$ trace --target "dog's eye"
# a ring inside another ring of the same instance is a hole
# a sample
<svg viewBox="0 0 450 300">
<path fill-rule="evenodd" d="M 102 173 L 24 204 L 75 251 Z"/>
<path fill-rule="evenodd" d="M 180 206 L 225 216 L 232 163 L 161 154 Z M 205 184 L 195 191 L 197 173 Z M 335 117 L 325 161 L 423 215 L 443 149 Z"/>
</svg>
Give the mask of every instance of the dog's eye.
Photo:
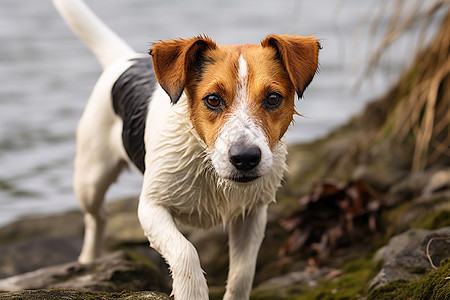
<svg viewBox="0 0 450 300">
<path fill-rule="evenodd" d="M 271 92 L 273 93 L 268 94 L 266 98 L 264 99 L 263 103 L 266 109 L 274 109 L 280 106 L 282 102 L 283 98 L 280 94 L 276 92 Z"/>
<path fill-rule="evenodd" d="M 215 94 L 209 94 L 203 99 L 207 107 L 208 108 L 212 110 L 217 111 L 222 109 L 223 101 L 221 97 L 219 95 Z"/>
</svg>

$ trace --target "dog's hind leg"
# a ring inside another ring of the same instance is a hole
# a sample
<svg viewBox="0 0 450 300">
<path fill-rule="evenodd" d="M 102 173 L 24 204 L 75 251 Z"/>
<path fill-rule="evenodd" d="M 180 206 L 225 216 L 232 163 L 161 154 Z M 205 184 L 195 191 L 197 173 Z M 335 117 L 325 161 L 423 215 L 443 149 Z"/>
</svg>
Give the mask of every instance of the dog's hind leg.
<svg viewBox="0 0 450 300">
<path fill-rule="evenodd" d="M 110 185 L 114 182 L 125 165 L 125 162 L 116 158 L 97 157 L 97 158 L 92 157 L 91 153 L 85 153 L 81 154 L 77 154 L 75 161 L 74 190 L 84 214 L 85 232 L 83 245 L 79 260 L 80 263 L 91 263 L 99 254 L 102 245 L 102 237 L 106 221 L 106 212 L 103 205 L 105 193 Z"/>
<path fill-rule="evenodd" d="M 113 65 L 106 69 L 97 82 L 93 90 L 77 128 L 77 142 L 76 155 L 74 163 L 74 190 L 84 214 L 85 224 L 85 233 L 83 247 L 78 261 L 82 263 L 90 263 L 98 256 L 101 245 L 102 235 L 105 225 L 106 215 L 103 205 L 104 196 L 108 188 L 116 179 L 125 165 L 126 154 L 122 142 L 122 130 L 123 124 L 120 118 L 114 111 L 111 98 L 111 89 L 118 76 L 132 64 L 126 60 Z"/>
<path fill-rule="evenodd" d="M 122 121 L 114 113 L 111 103 L 109 83 L 108 76 L 102 76 L 95 86 L 77 129 L 77 142 L 76 155 L 74 163 L 74 191 L 84 214 L 85 224 L 85 232 L 83 246 L 78 261 L 82 263 L 91 263 L 98 255 L 100 250 L 103 231 L 105 226 L 106 215 L 103 205 L 105 193 L 109 187 L 116 179 L 125 165 L 122 142 L 121 143 Z"/>
<path fill-rule="evenodd" d="M 117 157 L 110 157 L 107 153 L 103 152 L 102 158 L 94 153 L 90 151 L 78 153 L 75 159 L 74 190 L 84 214 L 85 232 L 83 245 L 79 260 L 80 263 L 90 263 L 98 256 L 101 249 L 102 237 L 106 220 L 106 212 L 103 204 L 105 194 L 108 188 L 117 178 L 120 172 L 126 164 L 124 161 Z"/>
</svg>

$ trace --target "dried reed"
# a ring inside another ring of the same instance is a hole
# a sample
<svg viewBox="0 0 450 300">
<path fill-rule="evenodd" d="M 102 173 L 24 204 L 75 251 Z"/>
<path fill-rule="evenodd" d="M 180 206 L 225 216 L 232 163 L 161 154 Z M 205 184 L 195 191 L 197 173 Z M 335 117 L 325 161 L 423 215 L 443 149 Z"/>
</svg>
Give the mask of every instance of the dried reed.
<svg viewBox="0 0 450 300">
<path fill-rule="evenodd" d="M 412 171 L 417 171 L 425 168 L 444 156 L 450 158 L 450 137 L 449 133 L 450 121 L 450 0 L 435 0 L 426 9 L 421 9 L 422 1 L 417 1 L 411 6 L 411 1 L 397 0 L 393 7 L 387 4 L 381 9 L 376 17 L 371 30 L 376 31 L 380 27 L 382 15 L 388 9 L 394 9 L 394 13 L 388 23 L 383 37 L 379 45 L 374 52 L 365 70 L 365 75 L 369 76 L 380 61 L 381 56 L 392 43 L 414 26 L 422 26 L 421 33 L 421 41 L 429 29 L 430 21 L 442 14 L 444 15 L 440 30 L 433 42 L 425 48 L 418 51 L 412 67 L 401 78 L 399 85 L 399 92 L 381 132 L 379 134 L 379 138 L 391 138 L 395 141 L 402 143 L 411 138 L 414 138 L 414 151 L 411 166 Z"/>
</svg>

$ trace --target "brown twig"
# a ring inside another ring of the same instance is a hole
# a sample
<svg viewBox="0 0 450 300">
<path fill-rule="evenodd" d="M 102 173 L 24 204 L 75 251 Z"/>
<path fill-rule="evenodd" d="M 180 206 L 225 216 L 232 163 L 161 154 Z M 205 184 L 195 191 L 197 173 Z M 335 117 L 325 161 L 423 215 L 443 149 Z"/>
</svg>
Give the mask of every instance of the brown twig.
<svg viewBox="0 0 450 300">
<path fill-rule="evenodd" d="M 430 246 L 432 241 L 437 240 L 441 240 L 450 239 L 450 236 L 445 236 L 447 237 L 434 237 L 430 238 L 430 239 L 427 244 L 426 249 L 426 254 L 429 261 L 433 269 L 437 269 L 439 268 L 435 266 L 433 262 L 430 254 L 429 251 Z"/>
</svg>

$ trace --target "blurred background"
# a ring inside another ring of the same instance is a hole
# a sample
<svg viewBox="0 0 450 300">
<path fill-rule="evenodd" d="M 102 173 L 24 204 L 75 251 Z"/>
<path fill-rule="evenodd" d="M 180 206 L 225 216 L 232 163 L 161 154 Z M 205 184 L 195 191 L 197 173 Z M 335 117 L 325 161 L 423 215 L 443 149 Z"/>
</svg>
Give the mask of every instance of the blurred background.
<svg viewBox="0 0 450 300">
<path fill-rule="evenodd" d="M 297 102 L 297 110 L 305 117 L 298 117 L 286 136 L 289 143 L 308 142 L 324 136 L 333 128 L 344 123 L 367 103 L 384 93 L 393 83 L 411 60 L 418 47 L 434 34 L 436 19 L 428 20 L 430 32 L 425 35 L 417 27 L 412 27 L 392 46 L 387 48 L 375 71 L 368 78 L 364 68 L 383 36 L 383 30 L 393 18 L 388 1 L 276 0 L 196 0 L 192 1 L 172 0 L 161 1 L 147 0 L 86 0 L 88 4 L 101 19 L 138 52 L 147 52 L 153 41 L 206 34 L 221 44 L 257 43 L 269 34 L 284 34 L 313 35 L 319 39 L 323 47 L 320 54 L 320 72 L 315 78 L 302 99 Z M 72 163 L 75 152 L 75 129 L 91 90 L 101 72 L 101 67 L 84 45 L 69 29 L 55 10 L 50 0 L 2 0 L 0 12 L 0 225 L 30 214 L 43 214 L 68 210 L 78 206 L 72 191 Z M 122 175 L 119 181 L 108 193 L 108 199 L 138 195 L 142 179 L 136 172 Z M 426 9 L 428 1 L 411 1 L 413 9 Z"/>
</svg>

